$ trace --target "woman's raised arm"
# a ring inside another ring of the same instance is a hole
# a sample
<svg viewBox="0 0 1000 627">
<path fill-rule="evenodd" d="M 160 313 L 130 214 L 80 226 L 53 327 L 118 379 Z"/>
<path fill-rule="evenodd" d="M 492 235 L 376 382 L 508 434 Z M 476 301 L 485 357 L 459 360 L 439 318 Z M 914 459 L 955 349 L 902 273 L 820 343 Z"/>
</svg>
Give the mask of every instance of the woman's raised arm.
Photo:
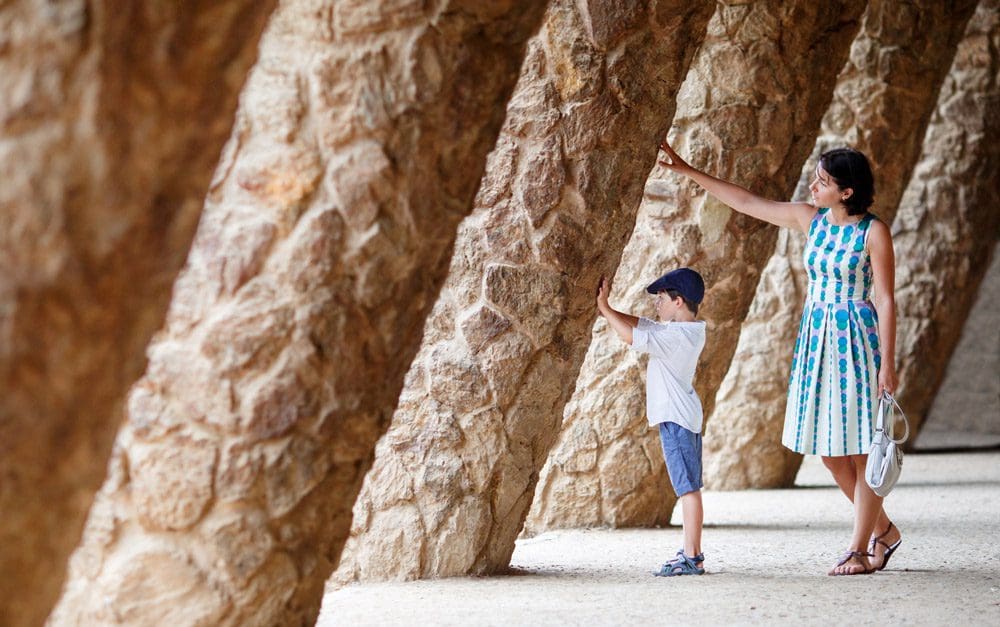
<svg viewBox="0 0 1000 627">
<path fill-rule="evenodd" d="M 715 198 L 739 212 L 781 227 L 791 228 L 806 232 L 817 209 L 808 203 L 774 201 L 761 197 L 738 185 L 720 179 L 696 169 L 679 157 L 675 151 L 664 141 L 659 145 L 665 156 L 658 159 L 658 164 L 667 169 L 691 178 Z"/>
</svg>

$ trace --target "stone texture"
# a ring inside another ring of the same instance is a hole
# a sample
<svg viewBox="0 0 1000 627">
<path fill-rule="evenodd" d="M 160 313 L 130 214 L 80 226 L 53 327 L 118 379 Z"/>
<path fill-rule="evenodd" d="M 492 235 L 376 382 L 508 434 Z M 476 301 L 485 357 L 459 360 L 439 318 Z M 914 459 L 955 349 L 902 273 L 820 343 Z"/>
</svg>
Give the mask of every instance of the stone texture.
<svg viewBox="0 0 1000 627">
<path fill-rule="evenodd" d="M 176 2 L 36 1 L 22 0 L 0 5 L 0 358 L 0 573 L 1 622 L 8 625 L 40 625 L 58 596 L 67 557 L 79 539 L 87 508 L 104 475 L 127 386 L 143 372 L 145 346 L 164 318 L 172 282 L 188 250 L 214 166 L 231 127 L 239 89 L 256 55 L 257 41 L 274 1 Z"/>
<path fill-rule="evenodd" d="M 912 435 L 917 435 L 937 393 L 1000 234 L 1000 189 L 995 182 L 1000 180 L 1000 1 L 981 0 L 957 53 L 941 92 L 924 141 L 921 160 L 904 194 L 893 227 L 897 258 L 901 260 L 897 276 L 897 300 L 899 313 L 897 354 L 900 383 L 896 396 L 910 421 Z M 911 436 L 910 448 L 917 439 Z"/>
<path fill-rule="evenodd" d="M 539 472 L 558 433 L 561 416 L 583 358 L 595 316 L 594 291 L 600 274 L 613 272 L 634 221 L 643 182 L 671 117 L 673 100 L 710 15 L 711 3 L 555 0 L 549 7 L 543 27 L 531 44 L 500 140 L 490 158 L 474 212 L 462 225 L 447 282 L 426 326 L 424 342 L 410 372 L 390 429 L 377 448 L 376 461 L 355 507 L 355 525 L 334 581 L 417 578 L 495 572 L 505 569 L 529 507 Z"/>
<path fill-rule="evenodd" d="M 790 196 L 832 93 L 817 77 L 833 74 L 843 64 L 863 10 L 860 1 L 836 7 L 809 2 L 719 3 L 705 41 L 679 94 L 674 145 L 697 167 L 776 199 Z M 645 415 L 644 360 L 630 350 L 600 321 L 593 330 L 593 338 L 571 402 L 566 406 L 563 434 L 543 472 L 527 528 L 529 534 L 559 527 L 596 526 L 638 526 L 668 524 L 674 503 L 655 429 L 648 428 Z M 612 305 L 631 313 L 656 316 L 644 286 L 671 267 L 692 266 L 703 274 L 708 288 L 700 316 L 708 322 L 707 341 L 694 384 L 709 416 L 717 388 L 727 368 L 736 343 L 739 325 L 750 303 L 759 274 L 774 245 L 777 228 L 736 213 L 710 197 L 692 182 L 655 169 L 647 182 L 637 224 L 623 255 L 612 292 Z M 595 488 L 581 491 L 580 482 Z"/>
<path fill-rule="evenodd" d="M 976 300 L 962 331 L 961 338 L 949 362 L 940 388 L 935 397 L 915 445 L 920 450 L 961 446 L 976 447 L 1000 445 L 1000 335 L 997 331 L 1000 326 L 1000 242 L 994 248 L 990 265 L 983 278 Z"/>
<path fill-rule="evenodd" d="M 422 324 L 442 283 L 458 222 L 468 213 L 528 42 L 545 9 L 538 2 L 336 2 L 332 0 L 289 0 L 273 14 L 245 88 L 229 140 L 216 171 L 186 266 L 176 283 L 164 327 L 149 347 L 147 371 L 129 393 L 125 423 L 116 440 L 107 479 L 95 501 L 52 624 L 160 623 L 254 625 L 312 623 L 318 611 L 321 593 L 350 528 L 351 508 L 379 437 L 394 409 L 408 364 L 418 348 Z"/>
<path fill-rule="evenodd" d="M 975 6 L 970 0 L 948 7 L 932 0 L 900 2 L 875 0 L 868 6 L 859 35 L 852 44 L 849 59 L 837 78 L 834 98 L 823 119 L 821 134 L 802 172 L 796 198 L 806 200 L 820 152 L 849 144 L 868 155 L 876 177 L 876 198 L 872 211 L 890 225 L 901 196 L 919 155 L 921 139 L 937 95 L 965 25 Z M 764 271 L 756 294 L 741 328 L 739 341 L 729 370 L 717 393 L 715 409 L 706 432 L 704 455 L 706 484 L 713 489 L 733 489 L 786 487 L 792 485 L 802 457 L 780 445 L 792 351 L 807 287 L 802 258 L 805 235 L 782 229 L 777 246 Z"/>
</svg>

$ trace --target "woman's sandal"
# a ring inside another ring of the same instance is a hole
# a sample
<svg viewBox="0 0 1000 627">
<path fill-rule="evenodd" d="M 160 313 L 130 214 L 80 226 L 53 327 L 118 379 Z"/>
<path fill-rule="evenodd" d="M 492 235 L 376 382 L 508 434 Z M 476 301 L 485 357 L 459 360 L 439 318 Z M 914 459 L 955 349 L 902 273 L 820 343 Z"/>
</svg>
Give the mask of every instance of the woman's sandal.
<svg viewBox="0 0 1000 627">
<path fill-rule="evenodd" d="M 704 554 L 700 553 L 696 556 L 692 557 L 686 556 L 681 549 L 677 554 L 676 558 L 662 565 L 659 570 L 652 573 L 656 576 L 661 576 L 666 577 L 688 575 L 702 575 L 706 571 L 695 562 L 704 562 Z"/>
<path fill-rule="evenodd" d="M 902 542 L 902 537 L 891 545 L 882 540 L 895 527 L 891 521 L 884 533 L 874 537 L 870 540 L 869 553 L 873 554 L 877 543 L 885 547 L 885 551 L 883 555 L 881 564 L 873 570 L 877 571 L 883 570 L 887 565 L 890 558 Z"/>
<path fill-rule="evenodd" d="M 867 553 L 856 551 L 846 551 L 833 569 L 828 574 L 834 576 L 843 576 L 867 574 L 873 573 L 875 569 L 871 569 L 863 558 L 872 557 L 872 553 Z M 846 564 L 852 560 L 857 560 L 857 563 L 862 566 L 862 571 L 848 572 L 836 573 L 835 569 Z"/>
</svg>

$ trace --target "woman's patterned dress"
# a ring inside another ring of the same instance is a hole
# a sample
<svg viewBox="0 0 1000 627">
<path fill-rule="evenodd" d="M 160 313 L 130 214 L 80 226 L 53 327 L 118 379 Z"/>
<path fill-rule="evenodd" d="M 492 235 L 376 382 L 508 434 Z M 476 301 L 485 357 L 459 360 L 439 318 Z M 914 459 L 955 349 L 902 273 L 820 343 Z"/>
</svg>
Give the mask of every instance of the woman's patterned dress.
<svg viewBox="0 0 1000 627">
<path fill-rule="evenodd" d="M 828 222 L 829 208 L 821 208 L 811 222 L 804 254 L 805 266 L 809 276 L 809 287 L 793 355 L 782 443 L 798 453 L 837 456 L 867 453 L 871 442 L 877 398 L 877 375 L 881 362 L 876 312 L 869 298 L 872 284 L 872 270 L 865 240 L 875 216 L 868 212 L 858 223 L 841 226 Z"/>
</svg>

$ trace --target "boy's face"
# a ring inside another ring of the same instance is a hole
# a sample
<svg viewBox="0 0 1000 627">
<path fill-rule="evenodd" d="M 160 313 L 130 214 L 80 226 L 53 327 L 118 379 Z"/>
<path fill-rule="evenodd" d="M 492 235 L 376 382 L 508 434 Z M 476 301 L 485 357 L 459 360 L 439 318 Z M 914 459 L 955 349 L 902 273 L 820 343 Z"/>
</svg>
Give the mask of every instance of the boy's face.
<svg viewBox="0 0 1000 627">
<path fill-rule="evenodd" d="M 667 292 L 661 292 L 656 295 L 655 306 L 657 314 L 660 320 L 665 322 L 674 320 L 679 310 L 685 306 L 682 298 L 679 296 L 672 300 Z"/>
</svg>

